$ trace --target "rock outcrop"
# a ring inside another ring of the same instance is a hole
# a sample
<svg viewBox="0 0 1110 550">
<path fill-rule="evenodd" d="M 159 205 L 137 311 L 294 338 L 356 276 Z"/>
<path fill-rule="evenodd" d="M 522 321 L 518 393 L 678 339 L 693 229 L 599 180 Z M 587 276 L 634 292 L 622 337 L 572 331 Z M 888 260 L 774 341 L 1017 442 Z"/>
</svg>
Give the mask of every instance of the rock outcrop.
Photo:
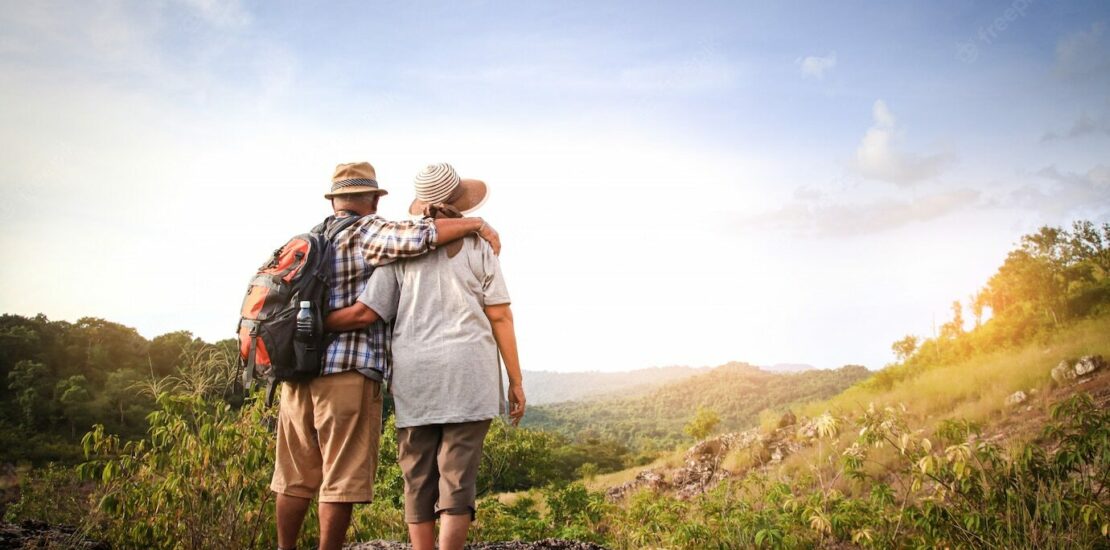
<svg viewBox="0 0 1110 550">
<path fill-rule="evenodd" d="M 672 491 L 679 499 L 688 499 L 704 493 L 733 474 L 722 467 L 721 463 L 731 451 L 747 449 L 754 455 L 756 466 L 779 462 L 803 446 L 795 437 L 796 417 L 788 411 L 778 422 L 779 428 L 770 434 L 762 436 L 757 429 L 729 433 L 698 442 L 686 452 L 683 466 L 673 470 L 659 468 L 642 471 L 633 480 L 609 489 L 606 496 L 611 500 L 618 500 L 641 488 Z M 817 428 L 812 428 L 814 438 Z"/>
<path fill-rule="evenodd" d="M 1100 355 L 1089 355 L 1082 357 L 1075 365 L 1074 370 L 1076 377 L 1082 377 L 1097 371 L 1105 367 L 1106 363 Z"/>
<path fill-rule="evenodd" d="M 1066 359 L 1060 362 L 1056 367 L 1052 369 L 1051 374 L 1052 379 L 1058 384 L 1063 385 L 1075 379 L 1076 375 L 1074 370 Z"/>
<path fill-rule="evenodd" d="M 1005 404 L 1008 406 L 1015 406 L 1020 404 L 1027 400 L 1028 396 L 1025 391 L 1020 391 L 1015 392 L 1009 396 L 1005 400 Z"/>
<path fill-rule="evenodd" d="M 1062 361 L 1051 371 L 1051 375 L 1054 381 L 1060 385 L 1083 380 L 1078 380 L 1086 377 L 1093 373 L 1106 368 L 1107 364 L 1101 355 L 1088 355 L 1082 357 L 1072 366 L 1067 359 Z"/>
</svg>

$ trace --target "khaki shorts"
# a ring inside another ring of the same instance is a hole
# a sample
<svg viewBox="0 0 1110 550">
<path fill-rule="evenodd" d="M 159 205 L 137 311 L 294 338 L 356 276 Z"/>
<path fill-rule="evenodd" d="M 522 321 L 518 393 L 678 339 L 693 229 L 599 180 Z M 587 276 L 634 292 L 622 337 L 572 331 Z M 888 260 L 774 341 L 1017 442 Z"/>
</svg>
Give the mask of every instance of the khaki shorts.
<svg viewBox="0 0 1110 550">
<path fill-rule="evenodd" d="M 405 518 L 406 523 L 421 523 L 435 520 L 440 514 L 457 515 L 470 514 L 473 521 L 475 515 L 476 479 L 482 455 L 483 444 L 491 419 L 471 422 L 428 425 L 398 429 L 399 452 L 398 457 L 404 480 Z"/>
<path fill-rule="evenodd" d="M 318 496 L 320 502 L 347 503 L 366 503 L 372 500 L 381 431 L 382 399 L 379 383 L 356 371 L 322 376 L 305 383 L 284 383 L 282 389 L 277 430 L 277 448 L 274 473 L 270 488 L 276 493 L 308 499 Z"/>
</svg>

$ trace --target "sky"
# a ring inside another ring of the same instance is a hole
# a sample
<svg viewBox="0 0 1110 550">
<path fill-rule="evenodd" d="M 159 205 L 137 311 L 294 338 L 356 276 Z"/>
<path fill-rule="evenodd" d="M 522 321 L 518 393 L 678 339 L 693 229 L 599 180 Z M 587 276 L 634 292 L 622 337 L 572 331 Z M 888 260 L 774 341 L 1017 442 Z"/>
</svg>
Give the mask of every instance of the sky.
<svg viewBox="0 0 1110 550">
<path fill-rule="evenodd" d="M 523 369 L 556 371 L 621 370 L 668 365 L 808 363 L 825 369 L 855 363 L 878 369 L 893 359 L 889 344 L 907 334 L 926 336 L 951 317 L 950 306 L 979 290 L 1024 233 L 1081 219 L 1110 222 L 1110 3 L 1036 0 L 904 2 L 306 2 L 196 0 L 33 2 L 0 1 L 0 240 L 0 312 L 70 320 L 92 315 L 134 327 L 147 338 L 182 329 L 210 341 L 232 337 L 248 279 L 273 249 L 330 214 L 324 194 L 336 163 L 369 160 L 387 190 L 380 214 L 405 220 L 414 177 L 427 163 L 451 162 L 462 176 L 484 179 L 492 192 L 480 214 L 503 236 L 502 267 L 511 292 Z"/>
</svg>

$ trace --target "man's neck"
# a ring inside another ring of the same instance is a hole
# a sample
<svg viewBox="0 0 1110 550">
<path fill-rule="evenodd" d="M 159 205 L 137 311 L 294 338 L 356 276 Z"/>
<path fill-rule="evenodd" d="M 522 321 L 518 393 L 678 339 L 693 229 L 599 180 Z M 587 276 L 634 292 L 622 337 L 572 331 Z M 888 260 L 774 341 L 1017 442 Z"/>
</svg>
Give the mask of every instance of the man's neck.
<svg viewBox="0 0 1110 550">
<path fill-rule="evenodd" d="M 372 210 L 364 212 L 360 212 L 356 210 L 346 208 L 344 209 L 335 210 L 335 216 L 338 217 L 354 216 L 359 217 L 376 214 L 376 210 Z"/>
</svg>

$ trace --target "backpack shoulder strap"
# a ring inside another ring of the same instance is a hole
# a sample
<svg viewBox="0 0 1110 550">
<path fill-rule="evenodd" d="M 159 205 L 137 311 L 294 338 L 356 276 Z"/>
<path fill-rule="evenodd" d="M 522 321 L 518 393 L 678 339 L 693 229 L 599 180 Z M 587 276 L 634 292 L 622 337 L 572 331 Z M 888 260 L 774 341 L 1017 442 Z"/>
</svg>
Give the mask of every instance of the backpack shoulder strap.
<svg viewBox="0 0 1110 550">
<path fill-rule="evenodd" d="M 344 217 L 335 218 L 324 233 L 325 237 L 330 241 L 334 239 L 336 235 L 349 227 L 359 220 L 361 216 L 352 215 Z"/>
<path fill-rule="evenodd" d="M 329 241 L 333 240 L 336 235 L 360 219 L 362 218 L 355 213 L 347 211 L 349 215 L 342 217 L 330 216 L 311 229 L 310 233 L 324 236 Z"/>
<path fill-rule="evenodd" d="M 274 400 L 278 382 L 274 379 L 270 378 L 268 382 L 266 393 L 266 408 L 272 407 Z"/>
</svg>

